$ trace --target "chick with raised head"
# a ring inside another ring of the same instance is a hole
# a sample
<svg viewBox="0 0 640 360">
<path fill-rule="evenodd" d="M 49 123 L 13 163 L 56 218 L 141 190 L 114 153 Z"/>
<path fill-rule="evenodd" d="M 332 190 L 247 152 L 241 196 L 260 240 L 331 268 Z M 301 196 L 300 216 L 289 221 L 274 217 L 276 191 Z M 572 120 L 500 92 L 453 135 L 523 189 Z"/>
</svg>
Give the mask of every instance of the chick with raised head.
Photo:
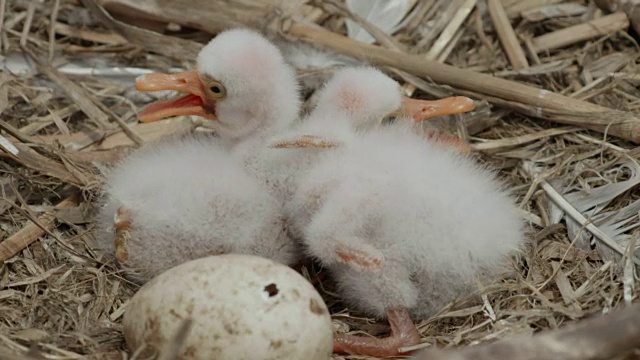
<svg viewBox="0 0 640 360">
<path fill-rule="evenodd" d="M 263 36 L 251 30 L 245 29 L 232 29 L 221 33 L 209 42 L 198 54 L 195 69 L 175 74 L 163 74 L 157 73 L 141 76 L 136 81 L 136 88 L 141 91 L 152 91 L 173 90 L 186 93 L 174 100 L 156 102 L 146 107 L 139 115 L 141 122 L 151 122 L 178 115 L 192 115 L 211 120 L 210 127 L 229 145 L 233 146 L 239 143 L 267 137 L 289 127 L 298 117 L 300 109 L 299 88 L 293 68 L 286 63 L 278 48 Z"/>
<path fill-rule="evenodd" d="M 174 100 L 162 101 L 149 105 L 138 115 L 142 121 L 150 122 L 177 115 L 194 115 L 209 119 L 219 138 L 190 136 L 160 142 L 138 151 L 112 169 L 108 177 L 98 220 L 98 239 L 101 247 L 109 250 L 135 280 L 144 281 L 167 268 L 198 257 L 233 252 L 246 253 L 266 257 L 291 265 L 298 259 L 294 243 L 287 235 L 283 221 L 282 204 L 254 174 L 248 172 L 244 164 L 231 156 L 230 151 L 240 143 L 256 141 L 295 120 L 300 107 L 294 71 L 284 62 L 278 49 L 262 36 L 249 30 L 237 29 L 221 33 L 202 49 L 198 57 L 196 69 L 176 74 L 152 74 L 137 78 L 136 87 L 143 91 L 178 90 L 186 94 Z"/>
<path fill-rule="evenodd" d="M 298 133 L 306 135 L 286 142 L 287 147 L 320 147 L 333 146 L 300 180 L 292 199 L 286 206 L 286 212 L 292 227 L 301 239 L 308 255 L 315 258 L 327 268 L 337 282 L 339 292 L 346 303 L 362 313 L 381 319 L 387 318 L 391 326 L 391 335 L 385 339 L 338 334 L 334 337 L 334 352 L 375 356 L 400 356 L 400 348 L 417 344 L 420 338 L 413 321 L 429 317 L 457 297 L 476 289 L 477 283 L 490 281 L 507 270 L 510 257 L 521 249 L 525 240 L 522 223 L 513 200 L 493 172 L 481 166 L 462 153 L 419 135 L 408 121 L 401 121 L 395 126 L 373 128 L 367 131 L 355 131 L 349 126 L 336 127 L 332 125 L 357 123 L 372 109 L 378 109 L 375 117 L 379 118 L 389 109 L 397 108 L 401 101 L 400 92 L 381 87 L 350 87 L 350 96 L 339 95 L 343 87 L 336 87 L 336 94 L 327 94 L 316 110 L 317 122 Z M 307 130 L 317 129 L 319 136 Z M 346 106 L 340 99 L 349 99 Z"/>
</svg>

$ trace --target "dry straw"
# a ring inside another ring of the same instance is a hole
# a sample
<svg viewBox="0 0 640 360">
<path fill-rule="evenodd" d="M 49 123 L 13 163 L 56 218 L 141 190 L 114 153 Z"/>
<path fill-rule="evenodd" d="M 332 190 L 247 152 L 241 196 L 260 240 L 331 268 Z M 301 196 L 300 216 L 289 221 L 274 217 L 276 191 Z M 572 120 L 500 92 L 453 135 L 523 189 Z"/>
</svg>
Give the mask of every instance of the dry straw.
<svg viewBox="0 0 640 360">
<path fill-rule="evenodd" d="M 306 43 L 381 66 L 400 81 L 408 93 L 425 98 L 461 93 L 478 100 L 477 112 L 441 122 L 447 131 L 457 132 L 468 140 L 480 160 L 494 166 L 513 188 L 523 217 L 530 222 L 531 247 L 513 263 L 514 275 L 486 284 L 479 293 L 457 301 L 419 325 L 423 348 L 464 349 L 460 352 L 432 353 L 427 358 L 463 359 L 503 353 L 507 358 L 542 358 L 554 343 L 554 358 L 620 358 L 633 352 L 637 338 L 638 306 L 628 306 L 623 313 L 589 321 L 592 316 L 611 313 L 637 297 L 633 260 L 636 216 L 627 211 L 640 196 L 636 186 L 627 189 L 595 210 L 577 211 L 569 194 L 623 182 L 631 176 L 620 166 L 640 156 L 640 102 L 637 33 L 627 32 L 636 10 L 626 3 L 622 12 L 610 13 L 609 1 L 596 2 L 604 11 L 587 1 L 537 0 L 438 0 L 416 1 L 396 31 L 388 35 L 366 19 L 350 12 L 342 1 L 212 0 L 153 1 L 149 0 L 56 0 L 47 2 L 0 0 L 0 48 L 4 65 L 12 70 L 0 74 L 0 261 L 0 357 L 44 359 L 122 359 L 136 356 L 126 351 L 119 321 L 136 287 L 122 278 L 117 269 L 92 250 L 92 205 L 102 180 L 100 169 L 143 144 L 173 133 L 192 131 L 201 124 L 184 118 L 139 125 L 133 115 L 148 100 L 132 90 L 133 72 L 191 66 L 201 45 L 220 30 L 234 26 L 251 26 L 278 40 Z M 383 336 L 389 325 L 350 313 L 333 294 L 333 282 L 310 263 L 302 272 L 313 280 L 331 308 L 337 330 Z M 580 219 L 581 231 L 603 231 L 623 254 L 612 253 L 596 236 L 590 246 L 578 246 L 578 238 L 569 238 L 565 220 L 557 222 L 551 204 L 554 199 Z M 377 44 L 363 44 L 346 37 L 345 18 L 351 18 L 372 33 Z M 626 214 L 622 233 L 607 234 L 601 214 Z M 308 80 L 331 72 L 299 70 L 309 91 L 319 83 Z M 79 75 L 63 65 L 72 63 L 91 68 L 99 75 Z M 179 348 L 179 338 L 167 347 L 166 359 Z M 115 78 L 115 70 L 128 69 L 129 76 Z"/>
</svg>

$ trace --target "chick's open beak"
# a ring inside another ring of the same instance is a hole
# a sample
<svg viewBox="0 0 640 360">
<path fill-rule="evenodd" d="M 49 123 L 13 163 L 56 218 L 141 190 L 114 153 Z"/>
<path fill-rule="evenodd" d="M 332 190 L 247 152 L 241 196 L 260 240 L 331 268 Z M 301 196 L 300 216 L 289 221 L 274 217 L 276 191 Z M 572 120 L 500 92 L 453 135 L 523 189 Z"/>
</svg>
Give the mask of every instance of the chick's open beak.
<svg viewBox="0 0 640 360">
<path fill-rule="evenodd" d="M 146 92 L 168 90 L 180 91 L 187 94 L 172 100 L 160 101 L 150 104 L 138 114 L 140 121 L 145 122 L 153 122 L 169 117 L 185 115 L 194 115 L 203 117 L 212 120 L 217 120 L 215 113 L 215 101 L 211 99 L 207 96 L 202 82 L 196 70 L 190 70 L 179 73 L 171 74 L 148 74 L 137 78 L 135 82 L 135 86 L 137 90 Z"/>
<path fill-rule="evenodd" d="M 428 100 L 421 100 L 403 97 L 402 105 L 400 111 L 401 115 L 412 118 L 416 122 L 424 121 L 438 116 L 449 115 L 467 112 L 474 110 L 475 106 L 473 102 L 470 98 L 459 96 L 432 101 Z"/>
</svg>

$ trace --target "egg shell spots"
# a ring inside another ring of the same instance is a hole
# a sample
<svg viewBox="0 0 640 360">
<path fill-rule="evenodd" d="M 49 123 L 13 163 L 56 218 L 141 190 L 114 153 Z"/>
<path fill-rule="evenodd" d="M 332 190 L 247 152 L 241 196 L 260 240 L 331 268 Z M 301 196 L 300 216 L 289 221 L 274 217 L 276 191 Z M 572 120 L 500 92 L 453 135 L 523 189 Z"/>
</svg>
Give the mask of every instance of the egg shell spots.
<svg viewBox="0 0 640 360">
<path fill-rule="evenodd" d="M 144 352 L 150 354 L 161 350 L 174 339 L 183 321 L 191 319 L 193 323 L 181 352 L 179 359 L 329 359 L 332 352 L 332 326 L 329 312 L 326 305 L 318 293 L 306 279 L 289 267 L 263 258 L 246 255 L 229 254 L 198 259 L 167 270 L 143 286 L 133 297 L 123 317 L 124 335 L 129 348 L 133 352 L 144 344 L 150 348 Z"/>
</svg>

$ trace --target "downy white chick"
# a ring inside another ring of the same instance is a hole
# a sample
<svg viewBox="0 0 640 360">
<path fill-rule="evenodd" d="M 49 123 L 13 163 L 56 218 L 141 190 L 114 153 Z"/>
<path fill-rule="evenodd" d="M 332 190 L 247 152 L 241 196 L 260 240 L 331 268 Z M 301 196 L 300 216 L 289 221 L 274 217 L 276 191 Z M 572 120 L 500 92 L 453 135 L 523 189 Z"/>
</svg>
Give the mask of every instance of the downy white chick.
<svg viewBox="0 0 640 360">
<path fill-rule="evenodd" d="M 220 138 L 207 140 L 193 139 L 159 144 L 135 154 L 115 169 L 106 187 L 106 204 L 100 215 L 101 243 L 116 252 L 117 258 L 124 266 L 141 272 L 138 277 L 146 279 L 161 270 L 194 257 L 227 252 L 249 252 L 291 264 L 293 243 L 285 235 L 280 202 L 269 193 L 266 187 L 244 168 L 244 164 L 232 158 L 229 151 L 242 142 L 258 143 L 265 137 L 295 120 L 300 106 L 294 72 L 284 61 L 278 49 L 262 36 L 250 30 L 236 29 L 221 33 L 202 49 L 198 57 L 196 69 L 176 74 L 153 74 L 136 79 L 136 88 L 143 91 L 177 90 L 187 94 L 174 100 L 155 102 L 138 114 L 143 123 L 178 115 L 194 115 L 209 119 Z"/>
<path fill-rule="evenodd" d="M 239 164 L 231 158 L 221 145 L 209 136 L 187 135 L 164 140 L 145 146 L 119 163 L 108 173 L 102 206 L 97 217 L 97 238 L 99 246 L 109 254 L 113 254 L 126 275 L 135 282 L 143 283 L 165 270 L 190 260 L 215 254 L 240 253 L 261 256 L 292 266 L 299 260 L 299 250 L 287 234 L 282 214 L 282 204 Z"/>
<path fill-rule="evenodd" d="M 514 203 L 494 174 L 460 153 L 420 136 L 407 123 L 357 132 L 344 127 L 333 133 L 319 128 L 320 136 L 289 141 L 286 146 L 334 146 L 315 166 L 302 177 L 286 212 L 292 227 L 301 239 L 309 255 L 319 260 L 337 280 L 339 292 L 346 303 L 365 314 L 379 318 L 387 318 L 391 326 L 391 335 L 384 339 L 335 334 L 333 351 L 381 357 L 400 355 L 399 348 L 417 344 L 420 338 L 412 319 L 427 318 L 457 297 L 474 289 L 477 279 L 484 281 L 491 280 L 506 270 L 509 257 L 521 249 L 524 242 L 523 226 Z M 318 104 L 317 114 L 333 114 L 325 119 L 326 128 L 337 129 L 333 123 L 354 123 L 354 114 L 386 104 L 399 104 L 399 93 L 369 87 L 370 92 L 364 97 L 354 92 L 350 101 L 352 113 L 336 111 L 334 100 Z"/>
</svg>

